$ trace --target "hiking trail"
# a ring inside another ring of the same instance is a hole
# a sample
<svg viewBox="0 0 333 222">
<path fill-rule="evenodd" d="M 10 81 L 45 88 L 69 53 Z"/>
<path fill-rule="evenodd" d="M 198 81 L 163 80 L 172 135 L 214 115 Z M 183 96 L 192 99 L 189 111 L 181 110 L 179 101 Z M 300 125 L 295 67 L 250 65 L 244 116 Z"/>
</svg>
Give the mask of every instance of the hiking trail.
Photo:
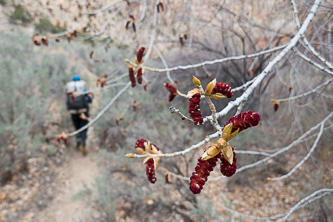
<svg viewBox="0 0 333 222">
<path fill-rule="evenodd" d="M 94 127 L 90 127 L 88 131 L 88 144 L 87 148 L 88 152 L 88 156 L 83 156 L 81 152 L 77 151 L 74 147 L 68 147 L 66 151 L 69 159 L 61 166 L 55 169 L 56 175 L 54 180 L 56 187 L 54 198 L 51 202 L 49 202 L 46 208 L 35 214 L 35 221 L 38 222 L 48 222 L 46 221 L 59 222 L 84 221 L 88 221 L 93 213 L 87 204 L 81 199 L 74 199 L 72 198 L 85 188 L 84 184 L 91 189 L 94 187 L 95 179 L 99 174 L 100 170 L 98 164 L 100 157 L 97 150 L 93 150 L 90 141 L 94 138 L 90 135 Z"/>
</svg>

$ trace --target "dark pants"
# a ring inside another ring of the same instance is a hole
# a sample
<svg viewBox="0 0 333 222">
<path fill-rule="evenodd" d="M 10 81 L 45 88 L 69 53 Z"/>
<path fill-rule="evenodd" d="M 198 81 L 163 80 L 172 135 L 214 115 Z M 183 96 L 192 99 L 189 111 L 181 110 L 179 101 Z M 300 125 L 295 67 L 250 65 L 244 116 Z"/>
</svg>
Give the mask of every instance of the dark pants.
<svg viewBox="0 0 333 222">
<path fill-rule="evenodd" d="M 76 130 L 80 129 L 81 128 L 87 124 L 89 122 L 86 120 L 84 120 L 80 118 L 80 114 L 71 114 L 71 117 L 74 124 Z M 87 132 L 88 128 L 84 130 L 77 134 L 76 135 L 77 149 L 81 145 L 85 148 L 87 136 Z M 88 117 L 90 117 L 89 116 L 88 112 L 83 113 Z"/>
</svg>

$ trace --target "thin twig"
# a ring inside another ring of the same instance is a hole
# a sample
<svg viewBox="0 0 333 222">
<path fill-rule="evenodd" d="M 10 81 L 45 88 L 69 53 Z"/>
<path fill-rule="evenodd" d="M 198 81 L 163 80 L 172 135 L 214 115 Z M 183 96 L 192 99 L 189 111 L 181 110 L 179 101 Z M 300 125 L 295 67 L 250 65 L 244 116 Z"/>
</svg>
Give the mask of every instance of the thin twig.
<svg viewBox="0 0 333 222">
<path fill-rule="evenodd" d="M 185 120 L 189 123 L 193 123 L 193 120 L 187 117 L 182 113 L 181 114 L 180 110 L 172 106 L 170 107 L 169 108 L 170 112 L 178 115 L 181 119 L 181 120 Z"/>
<path fill-rule="evenodd" d="M 196 68 L 207 65 L 211 65 L 219 63 L 221 63 L 229 61 L 245 59 L 252 58 L 265 54 L 274 52 L 282 49 L 286 47 L 288 45 L 281 45 L 268 50 L 261 51 L 257 53 L 247 55 L 235 56 L 230 57 L 226 58 L 212 60 L 204 61 L 204 62 L 191 65 L 178 66 L 169 68 L 167 69 L 160 69 L 148 67 L 143 67 L 147 70 L 149 70 L 155 72 L 165 72 L 170 71 L 183 70 Z"/>
<path fill-rule="evenodd" d="M 324 125 L 324 123 L 321 123 L 320 131 L 319 132 L 315 141 L 313 145 L 305 157 L 291 170 L 286 174 L 282 176 L 273 178 L 266 178 L 269 180 L 281 180 L 286 178 L 292 175 L 297 169 L 303 165 L 305 161 L 309 158 L 317 146 L 320 139 L 323 133 Z"/>
<path fill-rule="evenodd" d="M 193 150 L 198 148 L 207 143 L 212 139 L 221 136 L 221 134 L 220 132 L 216 132 L 208 136 L 203 140 L 192 146 L 181 151 L 173 152 L 174 153 L 156 154 L 150 154 L 150 153 L 142 155 L 136 154 L 134 154 L 130 157 L 133 158 L 143 158 L 147 156 L 158 157 L 172 157 L 184 155 L 189 152 Z"/>
<path fill-rule="evenodd" d="M 303 36 L 303 40 L 305 45 L 307 49 L 321 61 L 327 66 L 331 69 L 333 69 L 333 64 L 328 61 L 318 53 L 312 45 L 304 35 Z M 298 15 L 298 12 L 296 4 L 294 0 L 291 0 L 291 3 L 293 7 L 293 11 L 295 15 L 295 19 L 298 30 L 300 27 L 300 23 Z"/>
<path fill-rule="evenodd" d="M 333 189 L 322 189 L 315 191 L 315 192 L 299 201 L 299 202 L 290 209 L 283 218 L 279 219 L 278 222 L 286 220 L 293 212 L 297 210 L 299 206 L 300 206 L 305 202 L 309 201 L 310 198 L 311 200 L 311 198 L 316 196 L 317 194 L 325 192 L 325 193 L 329 192 L 333 192 Z"/>
<path fill-rule="evenodd" d="M 292 50 L 296 53 L 295 54 L 299 56 L 306 61 L 320 69 L 322 71 L 327 73 L 331 75 L 333 75 L 333 71 L 332 71 L 317 63 L 312 60 L 308 57 L 306 56 L 302 53 L 296 48 L 295 48 Z"/>
</svg>

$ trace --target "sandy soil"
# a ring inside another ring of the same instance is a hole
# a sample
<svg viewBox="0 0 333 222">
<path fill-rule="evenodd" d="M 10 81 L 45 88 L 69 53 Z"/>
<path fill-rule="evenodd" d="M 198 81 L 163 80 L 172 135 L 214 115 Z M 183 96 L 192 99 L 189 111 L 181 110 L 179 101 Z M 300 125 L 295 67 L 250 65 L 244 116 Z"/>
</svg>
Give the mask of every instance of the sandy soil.
<svg viewBox="0 0 333 222">
<path fill-rule="evenodd" d="M 36 213 L 35 221 L 42 222 L 46 221 L 59 222 L 82 221 L 87 221 L 91 214 L 91 210 L 87 206 L 84 201 L 80 199 L 74 201 L 73 197 L 85 188 L 84 184 L 89 188 L 94 188 L 95 179 L 99 173 L 99 169 L 98 165 L 99 153 L 88 148 L 88 156 L 83 156 L 79 151 L 69 150 L 69 161 L 62 166 L 56 169 L 57 175 L 54 180 L 56 184 L 55 198 L 50 202 L 44 210 Z"/>
</svg>

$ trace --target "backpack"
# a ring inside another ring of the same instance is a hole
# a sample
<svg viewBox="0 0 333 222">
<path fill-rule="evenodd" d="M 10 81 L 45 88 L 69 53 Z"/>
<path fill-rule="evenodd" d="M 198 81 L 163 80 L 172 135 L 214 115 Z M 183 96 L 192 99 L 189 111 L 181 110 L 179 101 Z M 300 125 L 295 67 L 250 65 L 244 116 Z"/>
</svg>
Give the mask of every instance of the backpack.
<svg viewBox="0 0 333 222">
<path fill-rule="evenodd" d="M 67 110 L 78 110 L 88 108 L 88 102 L 86 99 L 86 94 L 82 94 L 80 93 L 84 93 L 85 87 L 85 82 L 81 80 L 79 81 L 72 81 L 68 83 L 67 84 L 66 89 L 67 87 L 67 103 L 66 101 L 67 106 Z M 73 98 L 72 94 L 73 92 L 78 93 L 81 95 L 78 95 Z"/>
</svg>

